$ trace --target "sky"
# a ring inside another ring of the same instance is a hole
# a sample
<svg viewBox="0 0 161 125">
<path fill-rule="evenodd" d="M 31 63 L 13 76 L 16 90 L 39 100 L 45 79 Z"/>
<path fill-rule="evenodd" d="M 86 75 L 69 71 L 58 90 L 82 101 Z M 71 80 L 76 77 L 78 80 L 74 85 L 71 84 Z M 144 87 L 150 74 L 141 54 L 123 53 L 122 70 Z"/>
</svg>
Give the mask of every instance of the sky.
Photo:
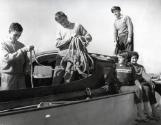
<svg viewBox="0 0 161 125">
<path fill-rule="evenodd" d="M 115 17 L 110 11 L 112 6 L 116 5 L 121 7 L 121 14 L 127 15 L 131 17 L 134 27 L 134 46 L 135 50 L 140 54 L 139 63 L 145 66 L 147 72 L 152 73 L 161 73 L 161 59 L 159 53 L 161 53 L 161 10 L 160 12 L 161 4 L 161 0 L 0 0 L 0 37 L 3 38 L 8 33 L 8 29 L 9 25 L 13 22 L 18 22 L 23 25 L 24 31 L 20 39 L 24 44 L 29 45 L 34 45 L 36 52 L 52 50 L 56 49 L 55 45 L 56 31 L 57 24 L 54 19 L 54 14 L 58 11 L 63 11 L 67 14 L 70 21 L 73 22 L 77 22 L 83 25 L 92 36 L 93 40 L 88 47 L 89 52 L 91 52 L 109 55 L 113 55 L 115 44 L 113 38 L 113 24 Z"/>
</svg>

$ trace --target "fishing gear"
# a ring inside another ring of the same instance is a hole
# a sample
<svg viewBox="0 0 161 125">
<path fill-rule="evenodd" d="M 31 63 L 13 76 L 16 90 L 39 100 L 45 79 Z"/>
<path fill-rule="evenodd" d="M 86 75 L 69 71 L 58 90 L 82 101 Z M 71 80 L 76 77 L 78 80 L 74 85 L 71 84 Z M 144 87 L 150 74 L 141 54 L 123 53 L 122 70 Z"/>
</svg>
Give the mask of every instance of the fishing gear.
<svg viewBox="0 0 161 125">
<path fill-rule="evenodd" d="M 94 62 L 92 58 L 88 53 L 86 47 L 86 45 L 89 43 L 85 40 L 86 41 L 83 41 L 81 36 L 76 36 L 78 37 L 73 37 L 69 46 L 68 52 L 67 53 L 61 61 L 60 65 L 62 65 L 66 60 L 67 64 L 67 67 L 65 68 L 71 68 L 72 66 L 72 69 L 68 69 L 66 70 L 71 70 L 78 71 L 78 73 L 82 75 L 87 76 L 89 75 L 89 71 L 91 68 L 92 70 L 94 66 Z"/>
<path fill-rule="evenodd" d="M 33 70 L 32 57 L 32 51 L 30 51 L 30 64 L 31 68 L 30 66 L 31 70 L 30 72 L 31 74 L 31 78 L 30 76 L 31 80 L 30 78 L 31 82 L 31 88 L 34 88 L 33 80 L 32 75 L 33 77 Z"/>
<path fill-rule="evenodd" d="M 36 57 L 35 51 L 30 51 L 30 56 L 31 72 L 31 85 L 32 89 L 34 87 L 33 80 L 32 75 L 33 77 L 33 70 L 32 57 L 33 57 L 35 61 L 38 65 L 48 68 L 50 68 L 50 70 L 57 70 L 59 68 L 59 69 L 63 69 L 63 65 L 62 67 L 63 62 L 67 62 L 66 70 L 71 71 L 78 71 L 79 75 L 80 73 L 81 75 L 86 77 L 90 75 L 89 71 L 94 68 L 94 62 L 92 58 L 88 53 L 86 47 L 86 45 L 89 43 L 85 40 L 84 42 L 82 39 L 83 38 L 79 36 L 77 37 L 73 37 L 69 46 L 69 48 L 67 52 L 66 56 L 63 57 L 60 64 L 60 67 L 55 68 L 57 69 L 49 67 L 44 65 L 40 63 L 39 62 Z M 32 55 L 33 53 L 33 56 Z"/>
</svg>

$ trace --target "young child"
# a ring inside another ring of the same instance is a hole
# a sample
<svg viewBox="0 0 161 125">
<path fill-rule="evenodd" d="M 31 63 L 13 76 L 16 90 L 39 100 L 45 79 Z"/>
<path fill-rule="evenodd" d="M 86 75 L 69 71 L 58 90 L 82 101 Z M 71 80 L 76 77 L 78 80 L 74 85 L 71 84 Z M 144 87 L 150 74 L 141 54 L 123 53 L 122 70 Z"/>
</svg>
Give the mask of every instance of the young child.
<svg viewBox="0 0 161 125">
<path fill-rule="evenodd" d="M 116 75 L 118 83 L 120 87 L 120 92 L 135 92 L 134 98 L 137 108 L 137 117 L 136 119 L 137 121 L 146 122 L 147 120 L 144 115 L 144 113 L 142 107 L 142 101 L 145 102 L 149 101 L 148 100 L 148 98 L 146 94 L 142 94 L 144 93 L 144 89 L 141 85 L 136 78 L 136 76 L 134 68 L 130 65 L 127 64 L 127 53 L 122 53 L 118 55 L 118 63 L 116 65 Z M 143 95 L 145 96 L 142 96 Z"/>
<path fill-rule="evenodd" d="M 151 77 L 146 73 L 145 68 L 141 65 L 137 63 L 139 56 L 140 55 L 136 52 L 132 52 L 131 55 L 131 63 L 133 66 L 135 70 L 136 74 L 136 78 L 140 83 L 142 87 L 144 86 L 148 88 L 149 89 L 147 93 L 148 97 L 149 100 L 151 105 L 152 111 L 152 116 L 154 120 L 159 120 L 159 117 L 156 111 L 156 109 L 155 105 L 157 101 L 156 102 L 155 93 L 155 89 L 154 91 L 155 87 L 154 89 L 155 86 L 151 79 Z M 144 103 L 144 105 L 149 105 L 146 103 Z"/>
<path fill-rule="evenodd" d="M 9 90 L 18 89 L 22 89 L 26 87 L 25 81 L 25 77 L 26 67 L 29 62 L 29 60 L 26 53 L 34 49 L 34 47 L 33 45 L 27 46 L 20 42 L 18 40 L 21 35 L 23 31 L 23 30 L 22 26 L 18 23 L 12 23 L 9 28 L 9 34 L 7 38 L 1 42 L 0 50 L 1 62 L 1 90 Z"/>
</svg>

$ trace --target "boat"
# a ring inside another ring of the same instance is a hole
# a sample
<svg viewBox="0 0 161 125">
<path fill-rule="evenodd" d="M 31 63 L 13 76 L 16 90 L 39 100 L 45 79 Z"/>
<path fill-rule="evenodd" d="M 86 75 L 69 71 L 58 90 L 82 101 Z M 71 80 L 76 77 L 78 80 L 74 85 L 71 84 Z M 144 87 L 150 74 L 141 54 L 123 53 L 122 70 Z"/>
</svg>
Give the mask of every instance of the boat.
<svg viewBox="0 0 161 125">
<path fill-rule="evenodd" d="M 104 55 L 91 53 L 90 55 L 94 61 L 94 67 L 90 73 L 89 77 L 77 78 L 69 83 L 65 84 L 61 84 L 56 86 L 52 86 L 52 82 L 53 70 L 55 66 L 56 58 L 56 57 L 58 53 L 57 51 L 47 51 L 49 52 L 44 52 L 37 54 L 34 55 L 32 61 L 32 75 L 29 75 L 31 74 L 26 75 L 26 84 L 27 88 L 25 89 L 13 90 L 8 90 L 0 91 L 0 110 L 12 109 L 14 108 L 37 104 L 44 101 L 50 101 L 67 100 L 86 98 L 85 96 L 89 95 L 90 92 L 96 89 L 100 88 L 100 92 L 101 91 L 105 92 L 100 87 L 104 85 L 105 84 L 104 73 L 109 74 L 110 69 L 114 67 L 114 63 L 116 59 L 115 57 L 112 57 Z M 75 92 L 74 93 L 76 94 L 69 94 L 71 93 Z M 25 101 L 28 100 L 28 99 L 33 101 Z M 50 98 L 47 100 L 48 96 Z M 50 95 L 51 97 L 52 95 L 52 100 L 51 99 Z M 79 93 L 78 95 L 75 93 Z M 17 103 L 20 102 L 21 100 L 21 103 Z M 86 95 L 83 94 L 86 93 Z"/>
<path fill-rule="evenodd" d="M 124 93 L 112 95 L 105 95 L 97 97 L 72 101 L 59 101 L 47 102 L 43 102 L 38 105 L 31 105 L 23 107 L 15 108 L 11 110 L 0 112 L 0 124 L 3 125 L 35 125 L 89 125 L 124 125 L 128 124 L 129 125 L 133 125 L 134 123 L 134 119 L 136 115 L 136 111 L 134 103 L 134 93 L 130 92 L 132 93 Z"/>
<path fill-rule="evenodd" d="M 89 53 L 94 62 L 94 69 L 91 71 L 89 76 L 85 78 L 78 79 L 78 77 L 73 81 L 69 83 L 65 84 L 61 84 L 57 86 L 52 86 L 52 80 L 53 70 L 52 70 L 55 66 L 56 57 L 58 53 L 57 51 L 47 51 L 49 52 L 38 53 L 33 56 L 32 63 L 32 75 L 26 75 L 26 82 L 27 88 L 25 89 L 0 91 L 0 124 L 5 125 L 29 125 L 27 124 L 36 125 L 52 125 L 50 124 L 63 125 L 69 124 L 72 125 L 78 125 L 82 124 L 87 125 L 108 125 L 119 125 L 130 124 L 136 114 L 136 110 L 134 107 L 134 102 L 133 98 L 134 94 L 133 92 L 127 93 L 109 94 L 103 87 L 110 74 L 112 69 L 114 69 L 117 58 L 113 56 L 101 55 L 103 54 Z"/>
<path fill-rule="evenodd" d="M 116 60 L 117 62 L 117 57 L 93 53 L 89 53 L 94 62 L 94 69 L 91 71 L 89 76 L 84 78 L 76 77 L 72 82 L 65 84 L 61 84 L 56 86 L 52 86 L 52 82 L 53 70 L 55 66 L 57 51 L 49 51 L 40 53 L 34 55 L 32 59 L 32 67 L 31 74 L 26 76 L 26 84 L 27 88 L 25 89 L 0 91 L 0 125 L 29 125 L 27 124 L 36 125 L 75 125 L 81 125 L 79 124 L 88 125 L 123 125 L 127 124 L 130 125 L 134 124 L 134 119 L 136 116 L 136 110 L 134 102 L 134 92 L 118 93 L 112 94 L 107 92 L 104 88 L 105 84 L 108 80 L 108 76 L 110 76 L 115 66 Z"/>
</svg>

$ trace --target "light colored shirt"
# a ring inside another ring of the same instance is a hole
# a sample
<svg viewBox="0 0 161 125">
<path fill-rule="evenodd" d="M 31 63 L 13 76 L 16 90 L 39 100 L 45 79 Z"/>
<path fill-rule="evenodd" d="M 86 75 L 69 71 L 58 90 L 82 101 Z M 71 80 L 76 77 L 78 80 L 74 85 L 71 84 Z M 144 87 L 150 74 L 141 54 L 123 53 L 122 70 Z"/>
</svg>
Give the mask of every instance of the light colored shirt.
<svg viewBox="0 0 161 125">
<path fill-rule="evenodd" d="M 127 16 L 121 15 L 120 18 L 115 20 L 114 25 L 114 39 L 116 40 L 118 36 L 125 35 L 127 34 L 128 36 L 128 38 L 132 38 L 133 34 L 133 25 L 131 20 L 129 16 Z"/>
<path fill-rule="evenodd" d="M 84 36 L 87 42 L 89 42 L 93 39 L 92 38 L 91 36 L 81 24 L 75 23 L 74 27 L 71 29 L 66 28 L 62 27 L 63 26 L 58 27 L 58 31 L 56 37 L 56 47 L 59 48 L 59 55 L 64 56 L 66 55 L 69 45 L 72 39 L 72 37 L 75 37 L 81 35 L 79 36 Z"/>
<path fill-rule="evenodd" d="M 14 43 L 12 43 L 9 39 L 9 38 L 4 39 L 6 40 L 1 41 L 0 48 L 0 63 L 1 73 L 5 73 L 17 75 L 15 74 L 24 74 L 25 72 L 26 64 L 29 60 L 27 56 L 27 52 L 23 49 L 24 45 L 24 44 L 18 41 L 17 41 Z"/>
</svg>

